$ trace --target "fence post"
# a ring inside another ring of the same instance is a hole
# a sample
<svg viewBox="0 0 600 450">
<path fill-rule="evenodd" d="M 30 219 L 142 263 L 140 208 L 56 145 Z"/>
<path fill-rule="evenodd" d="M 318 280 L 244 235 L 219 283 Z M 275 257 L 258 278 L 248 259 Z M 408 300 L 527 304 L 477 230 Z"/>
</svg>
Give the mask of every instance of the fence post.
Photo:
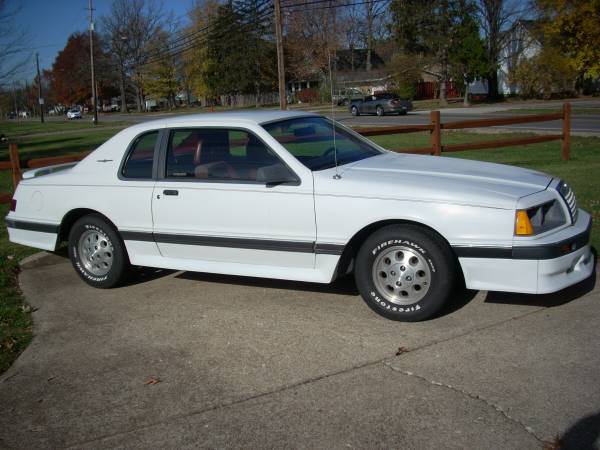
<svg viewBox="0 0 600 450">
<path fill-rule="evenodd" d="M 13 187 L 15 190 L 18 184 L 21 179 L 21 170 L 17 144 L 13 143 L 9 143 L 9 154 L 10 160 L 12 167 L 12 175 Z"/>
<path fill-rule="evenodd" d="M 436 156 L 440 156 L 442 151 L 441 140 L 441 128 L 440 111 L 430 111 L 430 120 L 433 127 L 431 134 L 431 143 L 433 150 L 433 154 Z"/>
<path fill-rule="evenodd" d="M 571 117 L 571 105 L 568 101 L 563 104 L 562 111 L 563 115 L 562 122 L 562 137 L 561 154 L 562 160 L 567 161 L 570 159 L 570 139 Z"/>
</svg>

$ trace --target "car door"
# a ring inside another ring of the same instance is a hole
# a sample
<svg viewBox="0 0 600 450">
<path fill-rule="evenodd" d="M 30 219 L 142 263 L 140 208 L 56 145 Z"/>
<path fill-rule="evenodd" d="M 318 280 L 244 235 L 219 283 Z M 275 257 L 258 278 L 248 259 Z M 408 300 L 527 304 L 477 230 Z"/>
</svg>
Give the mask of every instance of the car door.
<svg viewBox="0 0 600 450">
<path fill-rule="evenodd" d="M 291 170 L 263 140 L 250 130 L 222 127 L 205 128 L 181 128 L 171 129 L 164 145 L 159 178 L 155 186 L 152 204 L 154 224 L 154 236 L 163 257 L 204 261 L 288 267 L 314 268 L 314 248 L 316 233 L 312 179 L 303 179 Z M 269 173 L 288 174 L 288 179 L 271 185 L 266 182 Z"/>
<path fill-rule="evenodd" d="M 374 104 L 373 97 L 371 96 L 366 96 L 363 105 L 364 113 L 373 113 L 375 108 L 374 109 Z"/>
</svg>

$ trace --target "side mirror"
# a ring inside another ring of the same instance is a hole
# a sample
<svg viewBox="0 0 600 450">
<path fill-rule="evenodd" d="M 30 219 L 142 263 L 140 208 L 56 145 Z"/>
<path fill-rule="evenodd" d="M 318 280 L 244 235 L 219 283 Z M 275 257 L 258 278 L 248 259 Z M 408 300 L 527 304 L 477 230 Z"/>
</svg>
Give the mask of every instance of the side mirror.
<svg viewBox="0 0 600 450">
<path fill-rule="evenodd" d="M 294 183 L 298 183 L 298 179 L 286 166 L 281 163 L 271 165 L 260 168 L 257 172 L 257 181 L 265 183 L 267 187 L 273 187 L 281 184 Z"/>
</svg>

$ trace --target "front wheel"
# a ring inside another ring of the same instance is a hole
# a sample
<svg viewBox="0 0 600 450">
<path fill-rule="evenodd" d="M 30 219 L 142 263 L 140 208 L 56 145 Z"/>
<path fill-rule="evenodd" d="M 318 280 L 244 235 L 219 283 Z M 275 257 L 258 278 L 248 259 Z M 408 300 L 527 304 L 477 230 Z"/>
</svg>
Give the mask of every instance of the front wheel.
<svg viewBox="0 0 600 450">
<path fill-rule="evenodd" d="M 352 116 L 359 116 L 360 114 L 360 113 L 357 107 L 356 106 L 352 106 L 351 111 Z"/>
<path fill-rule="evenodd" d="M 431 317 L 440 310 L 450 296 L 457 273 L 455 259 L 447 243 L 435 233 L 427 229 L 413 225 L 391 225 L 378 230 L 365 241 L 358 253 L 356 260 L 355 276 L 357 287 L 368 306 L 377 313 L 389 319 L 408 322 L 424 320 Z"/>
<path fill-rule="evenodd" d="M 70 231 L 68 244 L 69 256 L 74 267 L 79 276 L 88 284 L 97 288 L 111 288 L 119 285 L 124 279 L 129 265 L 129 261 L 122 241 L 113 226 L 99 215 L 92 214 L 81 218 L 74 224 Z"/>
<path fill-rule="evenodd" d="M 383 107 L 379 106 L 377 106 L 376 111 L 376 115 L 378 116 L 382 116 L 384 115 L 384 111 Z"/>
</svg>

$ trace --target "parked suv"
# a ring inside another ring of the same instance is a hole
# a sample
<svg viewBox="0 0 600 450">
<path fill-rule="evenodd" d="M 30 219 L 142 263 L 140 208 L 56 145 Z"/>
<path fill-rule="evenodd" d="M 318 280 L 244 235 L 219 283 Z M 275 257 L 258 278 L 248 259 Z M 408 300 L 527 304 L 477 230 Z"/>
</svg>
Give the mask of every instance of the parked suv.
<svg viewBox="0 0 600 450">
<path fill-rule="evenodd" d="M 364 98 L 352 101 L 350 107 L 350 111 L 354 117 L 363 114 L 375 114 L 378 116 L 382 116 L 386 114 L 395 113 L 402 115 L 406 114 L 413 109 L 411 101 L 402 99 L 395 94 L 389 93 L 381 93 L 364 97 Z"/>
</svg>

